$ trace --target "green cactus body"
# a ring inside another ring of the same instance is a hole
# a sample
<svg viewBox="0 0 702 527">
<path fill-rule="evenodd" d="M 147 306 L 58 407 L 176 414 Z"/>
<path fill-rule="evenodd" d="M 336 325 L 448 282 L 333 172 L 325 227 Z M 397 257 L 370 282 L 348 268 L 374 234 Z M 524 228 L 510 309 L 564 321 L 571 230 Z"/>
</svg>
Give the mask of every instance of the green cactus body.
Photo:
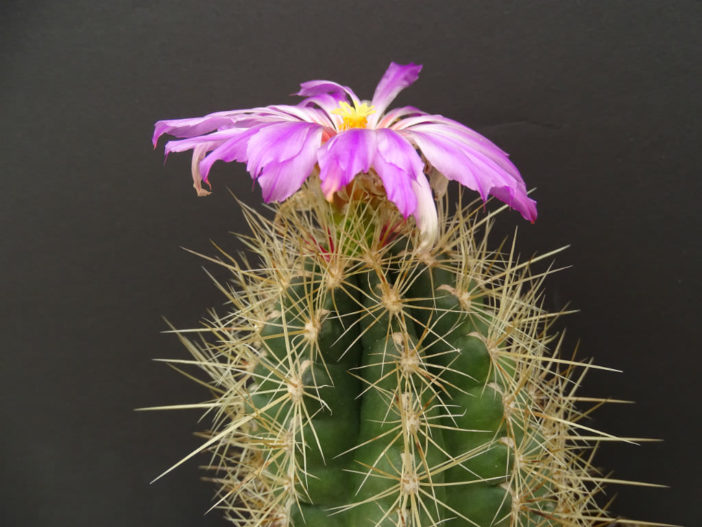
<svg viewBox="0 0 702 527">
<path fill-rule="evenodd" d="M 438 244 L 431 250 L 417 248 L 416 233 L 391 205 L 374 195 L 330 205 L 310 186 L 279 207 L 272 221 L 247 211 L 253 234 L 247 241 L 260 260 L 247 269 L 231 260 L 221 261 L 234 273 L 234 287 L 222 287 L 233 307 L 225 316 L 212 316 L 206 325 L 211 337 L 196 343 L 185 341 L 208 376 L 217 411 L 210 437 L 201 450 L 211 450 L 219 489 L 218 504 L 236 525 L 315 527 L 429 526 L 518 527 L 592 524 L 593 519 L 607 517 L 595 502 L 588 480 L 589 462 L 580 458 L 590 447 L 578 434 L 573 394 L 580 377 L 571 375 L 582 365 L 559 357 L 559 342 L 547 332 L 554 317 L 540 308 L 541 274 L 534 274 L 513 255 L 487 249 L 491 215 L 462 205 L 450 216 L 440 208 L 443 230 Z M 368 191 L 360 184 L 349 196 Z"/>
</svg>

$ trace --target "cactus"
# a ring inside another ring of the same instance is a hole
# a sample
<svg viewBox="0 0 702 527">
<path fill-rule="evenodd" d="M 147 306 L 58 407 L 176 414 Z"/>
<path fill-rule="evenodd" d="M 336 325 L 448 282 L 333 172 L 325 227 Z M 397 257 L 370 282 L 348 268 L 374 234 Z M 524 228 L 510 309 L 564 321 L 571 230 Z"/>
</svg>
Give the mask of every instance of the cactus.
<svg viewBox="0 0 702 527">
<path fill-rule="evenodd" d="M 229 303 L 226 314 L 210 314 L 194 340 L 190 331 L 175 331 L 195 359 L 191 362 L 203 372 L 213 399 L 199 405 L 211 415 L 213 424 L 203 445 L 172 468 L 202 452 L 210 452 L 212 477 L 219 487 L 215 504 L 235 525 L 285 527 L 384 527 L 389 526 L 514 527 L 606 525 L 610 518 L 596 498 L 607 478 L 596 473 L 590 461 L 598 441 L 618 439 L 582 424 L 589 411 L 577 406 L 585 400 L 597 405 L 607 401 L 575 395 L 585 373 L 596 366 L 565 355 L 553 324 L 560 313 L 546 312 L 541 285 L 550 271 L 533 271 L 534 263 L 548 260 L 554 253 L 520 262 L 513 245 L 493 249 L 488 239 L 495 214 L 504 208 L 488 213 L 475 202 L 449 207 L 447 195 L 428 207 L 422 180 L 412 179 L 416 207 L 405 207 L 381 160 L 353 172 L 347 182 L 324 167 L 327 152 L 292 192 L 271 186 L 268 173 L 250 167 L 268 196 L 277 201 L 270 219 L 244 206 L 251 233 L 240 237 L 256 260 L 212 259 L 231 272 L 231 281 L 217 284 Z M 215 115 L 219 132 L 203 136 L 215 159 L 244 160 L 233 149 L 243 130 L 223 127 L 220 114 Z M 353 127 L 363 129 L 374 106 L 363 104 L 341 106 L 336 134 Z M 509 193 L 496 187 L 492 193 L 532 220 L 536 215 L 517 175 Z M 193 169 L 198 194 L 206 193 L 199 185 L 205 167 L 204 152 L 186 138 L 170 149 L 194 148 Z M 202 134 L 200 121 L 157 123 L 157 136 L 165 130 Z M 436 169 L 443 165 L 419 134 L 414 138 Z M 217 143 L 228 152 L 219 152 L 212 136 L 228 132 L 230 142 Z M 504 171 L 512 165 L 492 154 Z"/>
<path fill-rule="evenodd" d="M 441 232 L 437 245 L 430 252 L 418 252 L 416 235 L 386 201 L 370 197 L 359 179 L 349 193 L 366 195 L 339 208 L 314 192 L 314 182 L 277 209 L 273 221 L 247 210 L 252 232 L 246 243 L 259 260 L 247 269 L 229 258 L 219 262 L 232 272 L 233 287 L 220 286 L 232 306 L 225 316 L 210 316 L 201 341 L 191 341 L 183 331 L 178 334 L 208 378 L 213 400 L 205 405 L 216 415 L 209 439 L 200 450 L 211 450 L 220 490 L 217 504 L 237 525 L 352 526 L 420 525 L 491 526 L 583 525 L 606 517 L 594 500 L 588 453 L 599 436 L 578 423 L 575 391 L 590 363 L 580 363 L 560 357 L 560 340 L 548 331 L 555 317 L 542 309 L 540 286 L 545 274 L 529 272 L 533 261 L 520 263 L 513 254 L 489 250 L 488 237 L 493 215 L 465 205 L 449 218 L 440 206 Z"/>
</svg>

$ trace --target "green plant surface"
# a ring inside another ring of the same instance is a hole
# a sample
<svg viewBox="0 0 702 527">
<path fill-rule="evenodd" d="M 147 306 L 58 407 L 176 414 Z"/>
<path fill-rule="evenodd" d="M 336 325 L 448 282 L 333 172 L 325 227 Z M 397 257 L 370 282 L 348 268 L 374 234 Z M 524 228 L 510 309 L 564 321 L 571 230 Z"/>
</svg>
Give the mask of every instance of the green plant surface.
<svg viewBox="0 0 702 527">
<path fill-rule="evenodd" d="M 214 423 L 201 447 L 182 461 L 207 450 L 218 491 L 216 505 L 237 526 L 347 527 L 424 526 L 516 527 L 605 525 L 612 520 L 597 498 L 608 478 L 594 470 L 591 457 L 599 441 L 619 439 L 591 428 L 582 420 L 591 410 L 579 406 L 584 401 L 597 405 L 607 401 L 575 395 L 585 373 L 596 366 L 563 355 L 562 340 L 551 328 L 559 314 L 543 310 L 542 283 L 551 270 L 533 271 L 558 251 L 520 262 L 513 245 L 491 250 L 488 238 L 495 213 L 461 203 L 450 215 L 445 202 L 438 207 L 442 228 L 438 243 L 428 250 L 418 243 L 416 229 L 376 196 L 330 204 L 309 186 L 275 210 L 273 220 L 245 208 L 252 234 L 243 239 L 256 260 L 244 264 L 226 255 L 214 260 L 232 272 L 232 282 L 217 284 L 229 300 L 225 314 L 211 313 L 195 339 L 189 331 L 176 331 L 194 358 L 185 362 L 206 375 L 196 378 L 211 391 L 212 399 L 203 403 Z M 365 192 L 361 178 L 349 196 Z"/>
</svg>

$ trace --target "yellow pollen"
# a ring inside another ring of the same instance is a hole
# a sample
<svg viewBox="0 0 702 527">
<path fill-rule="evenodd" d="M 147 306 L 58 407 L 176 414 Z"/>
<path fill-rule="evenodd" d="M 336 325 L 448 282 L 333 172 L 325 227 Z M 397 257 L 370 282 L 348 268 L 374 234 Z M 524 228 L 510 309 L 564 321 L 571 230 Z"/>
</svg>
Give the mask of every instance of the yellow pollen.
<svg viewBox="0 0 702 527">
<path fill-rule="evenodd" d="M 332 113 L 342 116 L 343 121 L 340 127 L 340 131 L 347 130 L 351 128 L 365 128 L 367 125 L 367 117 L 376 111 L 374 107 L 364 102 L 359 105 L 355 102 L 353 107 L 345 101 L 341 101 L 337 109 L 333 110 Z"/>
</svg>

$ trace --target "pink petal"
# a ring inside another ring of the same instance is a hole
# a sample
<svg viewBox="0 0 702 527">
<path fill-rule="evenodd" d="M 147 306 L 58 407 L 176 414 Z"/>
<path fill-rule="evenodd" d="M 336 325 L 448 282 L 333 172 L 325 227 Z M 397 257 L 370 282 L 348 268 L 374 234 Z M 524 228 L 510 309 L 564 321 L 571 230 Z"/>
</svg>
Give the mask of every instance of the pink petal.
<svg viewBox="0 0 702 527">
<path fill-rule="evenodd" d="M 481 134 L 461 124 L 438 115 L 427 115 L 420 118 L 405 119 L 394 128 L 420 131 L 450 138 L 460 143 L 472 151 L 478 152 L 488 157 L 498 164 L 507 172 L 514 175 L 517 179 L 521 179 L 518 169 L 513 165 L 504 151 Z M 414 120 L 414 124 L 406 124 Z"/>
<path fill-rule="evenodd" d="M 294 106 L 288 105 L 275 105 L 267 107 L 270 111 L 274 112 L 277 117 L 275 120 L 295 121 L 300 121 L 319 124 L 323 126 L 330 126 L 329 119 L 325 111 L 312 107 L 307 107 L 299 105 Z"/>
<path fill-rule="evenodd" d="M 371 104 L 375 109 L 375 113 L 370 116 L 369 122 L 369 126 L 374 127 L 380 117 L 399 92 L 416 81 L 423 66 L 413 64 L 401 65 L 391 62 L 388 68 L 379 82 L 376 88 Z"/>
<path fill-rule="evenodd" d="M 227 162 L 236 161 L 243 162 L 247 162 L 247 151 L 248 141 L 266 125 L 259 125 L 251 128 L 242 130 L 241 133 L 235 136 L 231 139 L 223 143 L 213 150 L 200 164 L 200 168 L 203 180 L 207 181 L 208 175 L 213 164 L 219 160 Z"/>
<path fill-rule="evenodd" d="M 220 131 L 200 136 L 196 136 L 191 138 L 176 140 L 172 140 L 166 143 L 164 149 L 164 153 L 168 155 L 173 152 L 183 152 L 194 148 L 204 143 L 212 145 L 210 150 L 230 139 L 237 137 L 243 133 L 246 129 L 234 128 Z"/>
<path fill-rule="evenodd" d="M 458 181 L 463 185 L 473 190 L 478 191 L 482 199 L 486 200 L 491 185 L 484 174 L 482 178 L 476 171 L 476 167 L 457 144 L 443 137 L 416 131 L 407 132 L 403 135 L 409 136 L 420 149 L 429 162 L 448 179 Z"/>
<path fill-rule="evenodd" d="M 369 171 L 372 165 L 376 150 L 376 136 L 375 131 L 366 129 L 354 128 L 339 134 L 330 139 L 319 152 L 318 157 L 320 170 L 321 188 L 326 197 L 330 199 L 333 193 L 352 181 L 356 174 Z"/>
<path fill-rule="evenodd" d="M 442 128 L 437 125 L 430 126 L 416 125 L 401 132 L 417 145 L 430 163 L 448 179 L 457 181 L 471 189 L 478 191 L 484 201 L 490 193 L 520 212 L 524 218 L 533 221 L 536 217 L 535 202 L 527 197 L 526 187 L 518 171 L 503 152 L 487 140 L 476 142 L 471 134 L 465 135 L 457 134 L 453 128 Z"/>
<path fill-rule="evenodd" d="M 276 201 L 283 201 L 299 189 L 312 171 L 317 161 L 317 153 L 320 145 L 323 130 L 321 127 L 308 125 L 303 136 L 300 136 L 300 142 L 299 149 L 296 154 L 283 160 L 281 156 L 277 156 L 282 159 L 276 162 L 272 162 L 265 165 L 257 179 L 262 189 L 263 198 L 265 202 Z M 249 144 L 249 148 L 252 148 L 253 140 Z"/>
<path fill-rule="evenodd" d="M 350 87 L 344 86 L 332 81 L 322 80 L 312 80 L 300 84 L 300 90 L 295 94 L 303 97 L 314 96 L 321 94 L 328 94 L 338 99 L 339 102 L 343 101 L 346 95 L 355 103 L 360 103 L 360 100 Z"/>
<path fill-rule="evenodd" d="M 524 219 L 534 223 L 537 217 L 536 201 L 530 198 L 522 191 L 509 186 L 499 187 L 491 189 L 491 194 L 501 201 L 505 203 L 520 213 Z"/>
<path fill-rule="evenodd" d="M 152 138 L 152 142 L 155 147 L 160 135 L 167 134 L 177 137 L 191 137 L 208 133 L 215 130 L 232 126 L 233 122 L 232 116 L 233 112 L 229 111 L 224 111 L 210 114 L 202 117 L 157 121 L 154 126 L 154 132 Z"/>
<path fill-rule="evenodd" d="M 312 107 L 317 106 L 320 111 L 320 124 L 323 124 L 333 130 L 335 129 L 335 119 L 333 116 L 332 112 L 338 108 L 340 100 L 328 94 L 320 94 L 315 96 L 309 97 L 300 102 L 298 106 L 305 107 Z M 345 100 L 344 96 L 341 100 Z"/>
<path fill-rule="evenodd" d="M 320 125 L 303 122 L 286 122 L 270 124 L 264 127 L 251 137 L 247 144 L 246 154 L 247 160 L 247 169 L 254 178 L 258 177 L 262 169 L 266 166 L 273 163 L 282 163 L 298 155 L 306 144 L 309 132 L 314 129 L 322 130 Z M 321 136 L 317 146 L 321 145 Z"/>
<path fill-rule="evenodd" d="M 308 97 L 301 101 L 298 106 L 313 106 L 315 105 L 321 108 L 328 113 L 338 108 L 340 102 L 345 101 L 347 97 L 343 96 L 339 97 L 328 93 L 322 93 L 317 95 Z"/>
<path fill-rule="evenodd" d="M 410 143 L 398 134 L 388 129 L 377 129 L 376 133 L 377 145 L 377 154 L 373 161 L 373 166 L 383 183 L 388 199 L 396 205 L 405 218 L 415 211 L 417 204 L 416 196 L 411 182 L 423 176 L 424 164 Z"/>
<path fill-rule="evenodd" d="M 404 107 L 396 108 L 386 113 L 377 124 L 377 128 L 394 128 L 394 124 L 396 120 L 412 116 L 417 116 L 428 115 L 420 109 L 410 106 L 406 106 Z"/>
</svg>

